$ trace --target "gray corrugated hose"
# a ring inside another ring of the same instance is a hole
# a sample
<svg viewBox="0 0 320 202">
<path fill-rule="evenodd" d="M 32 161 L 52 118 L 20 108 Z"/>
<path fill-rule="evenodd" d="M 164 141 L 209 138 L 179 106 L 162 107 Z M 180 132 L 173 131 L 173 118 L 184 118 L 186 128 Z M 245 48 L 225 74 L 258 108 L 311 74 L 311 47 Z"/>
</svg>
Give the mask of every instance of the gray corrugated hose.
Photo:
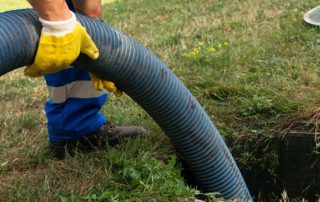
<svg viewBox="0 0 320 202">
<path fill-rule="evenodd" d="M 95 62 L 82 55 L 73 65 L 84 68 L 97 74 L 104 78 L 115 82 L 117 86 L 125 92 L 148 112 L 153 119 L 158 123 L 171 140 L 175 148 L 192 173 L 193 179 L 199 189 L 205 192 L 220 192 L 225 199 L 233 199 L 237 198 L 243 201 L 250 201 L 251 197 L 241 174 L 230 152 L 215 126 L 193 95 L 165 64 L 149 51 L 133 39 L 100 21 L 83 16 L 77 15 L 78 19 L 88 32 L 97 45 L 100 51 L 100 57 Z M 32 63 L 34 58 L 41 28 L 38 18 L 32 10 L 28 9 L 0 13 L 0 76 L 17 68 Z"/>
</svg>

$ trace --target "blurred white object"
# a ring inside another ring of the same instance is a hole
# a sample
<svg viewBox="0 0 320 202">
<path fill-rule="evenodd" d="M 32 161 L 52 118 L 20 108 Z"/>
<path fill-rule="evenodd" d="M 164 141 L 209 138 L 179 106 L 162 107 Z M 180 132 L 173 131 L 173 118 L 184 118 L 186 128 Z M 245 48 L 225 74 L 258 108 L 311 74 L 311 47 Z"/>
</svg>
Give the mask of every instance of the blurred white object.
<svg viewBox="0 0 320 202">
<path fill-rule="evenodd" d="M 313 25 L 320 26 L 320 6 L 316 7 L 312 9 L 305 13 L 304 17 L 304 21 L 308 23 Z"/>
</svg>

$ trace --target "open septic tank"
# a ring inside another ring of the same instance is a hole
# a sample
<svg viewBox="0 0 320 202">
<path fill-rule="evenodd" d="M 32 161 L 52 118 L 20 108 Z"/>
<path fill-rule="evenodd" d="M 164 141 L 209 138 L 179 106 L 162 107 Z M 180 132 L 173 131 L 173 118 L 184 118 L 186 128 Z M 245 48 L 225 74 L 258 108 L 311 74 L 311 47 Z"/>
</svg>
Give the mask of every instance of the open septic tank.
<svg viewBox="0 0 320 202">
<path fill-rule="evenodd" d="M 268 141 L 261 141 L 258 147 L 252 147 L 251 149 L 252 153 L 256 159 L 263 158 L 267 155 L 274 154 L 274 163 L 269 163 L 268 165 L 256 167 L 248 167 L 238 163 L 241 171 L 244 177 L 248 187 L 255 201 L 272 201 L 281 198 L 285 192 L 289 199 L 305 199 L 309 201 L 314 201 L 319 200 L 320 194 L 320 148 L 320 133 L 318 132 L 318 117 L 311 119 L 304 117 L 286 123 L 283 130 L 279 134 L 268 139 Z M 240 159 L 243 154 L 241 149 L 232 152 L 236 159 Z"/>
</svg>

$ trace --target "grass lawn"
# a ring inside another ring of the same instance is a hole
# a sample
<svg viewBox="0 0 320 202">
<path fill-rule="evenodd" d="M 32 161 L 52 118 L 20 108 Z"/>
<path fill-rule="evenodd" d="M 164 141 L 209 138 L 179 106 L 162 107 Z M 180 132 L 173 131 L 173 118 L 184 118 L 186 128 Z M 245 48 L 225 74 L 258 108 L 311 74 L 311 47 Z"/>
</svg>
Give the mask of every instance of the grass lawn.
<svg viewBox="0 0 320 202">
<path fill-rule="evenodd" d="M 319 28 L 307 25 L 303 21 L 303 13 L 320 3 L 315 0 L 302 1 L 296 0 L 281 1 L 269 0 L 240 0 L 236 1 L 200 0 L 195 1 L 187 0 L 125 0 L 104 0 L 104 20 L 111 25 L 132 36 L 166 62 L 197 98 L 233 149 L 247 146 L 234 144 L 239 137 L 246 137 L 246 145 L 254 145 L 258 139 L 271 137 L 282 127 L 284 122 L 312 113 L 319 107 L 320 96 L 319 41 L 320 35 Z M 103 109 L 104 113 L 118 125 L 142 125 L 151 132 L 149 137 L 126 142 L 119 146 L 87 154 L 80 153 L 63 161 L 57 161 L 47 157 L 47 137 L 46 120 L 43 110 L 44 104 L 48 96 L 43 78 L 35 79 L 24 77 L 21 69 L 0 77 L 0 201 L 121 201 L 192 201 L 195 191 L 185 186 L 177 168 L 174 167 L 175 157 L 169 140 L 152 119 L 135 103 L 127 96 L 116 98 L 111 96 Z M 239 165 L 272 169 L 275 164 L 267 163 L 275 156 L 266 154 L 260 159 L 252 158 L 249 151 L 242 156 L 236 159 Z M 28 7 L 26 0 L 2 0 L 0 11 Z"/>
</svg>

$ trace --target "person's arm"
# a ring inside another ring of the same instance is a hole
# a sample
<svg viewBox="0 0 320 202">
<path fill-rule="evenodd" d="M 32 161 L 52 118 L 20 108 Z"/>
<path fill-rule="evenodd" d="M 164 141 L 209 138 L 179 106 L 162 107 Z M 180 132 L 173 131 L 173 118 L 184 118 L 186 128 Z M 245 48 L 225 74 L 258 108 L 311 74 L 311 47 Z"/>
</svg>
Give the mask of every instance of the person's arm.
<svg viewBox="0 0 320 202">
<path fill-rule="evenodd" d="M 33 77 L 43 76 L 43 75 L 59 71 L 71 65 L 78 57 L 80 53 L 84 53 L 92 59 L 97 59 L 99 55 L 99 51 L 83 26 L 78 22 L 74 13 L 70 11 L 65 1 L 66 0 L 27 0 L 31 5 L 39 16 L 39 19 L 43 26 L 39 40 L 39 43 L 37 51 L 33 64 L 25 68 L 25 75 Z M 89 0 L 94 1 L 96 0 Z"/>
<path fill-rule="evenodd" d="M 56 21 L 65 20 L 71 18 L 71 14 L 69 9 L 65 1 L 66 0 L 28 0 L 28 1 L 37 13 L 38 14 L 40 18 L 50 21 Z M 102 5 L 101 0 L 73 0 L 74 5 L 77 12 L 81 14 L 96 18 L 101 18 L 102 10 Z"/>
<path fill-rule="evenodd" d="M 70 19 L 72 16 L 70 11 L 65 1 L 66 0 L 28 0 L 28 1 L 39 16 L 41 18 L 48 21 L 60 21 Z"/>
<path fill-rule="evenodd" d="M 73 0 L 73 3 L 77 12 L 83 15 L 84 15 L 96 18 L 101 18 L 102 14 L 102 5 L 101 0 Z"/>
<path fill-rule="evenodd" d="M 70 65 L 79 55 L 81 51 L 93 59 L 97 59 L 99 55 L 98 50 L 88 34 L 86 32 L 84 28 L 77 22 L 74 14 L 69 10 L 68 6 L 64 0 L 28 0 L 28 1 L 37 13 L 43 26 L 41 34 L 38 48 L 34 63 L 25 69 L 25 75 L 33 77 L 41 76 L 45 74 L 52 73 L 59 71 Z M 101 0 L 73 0 L 76 11 L 81 14 L 100 19 L 102 14 L 102 7 Z M 113 93 L 117 96 L 121 96 L 122 92 L 117 88 L 113 82 L 107 81 L 94 74 L 90 73 L 93 84 L 97 90 L 101 90 L 105 89 Z"/>
</svg>

